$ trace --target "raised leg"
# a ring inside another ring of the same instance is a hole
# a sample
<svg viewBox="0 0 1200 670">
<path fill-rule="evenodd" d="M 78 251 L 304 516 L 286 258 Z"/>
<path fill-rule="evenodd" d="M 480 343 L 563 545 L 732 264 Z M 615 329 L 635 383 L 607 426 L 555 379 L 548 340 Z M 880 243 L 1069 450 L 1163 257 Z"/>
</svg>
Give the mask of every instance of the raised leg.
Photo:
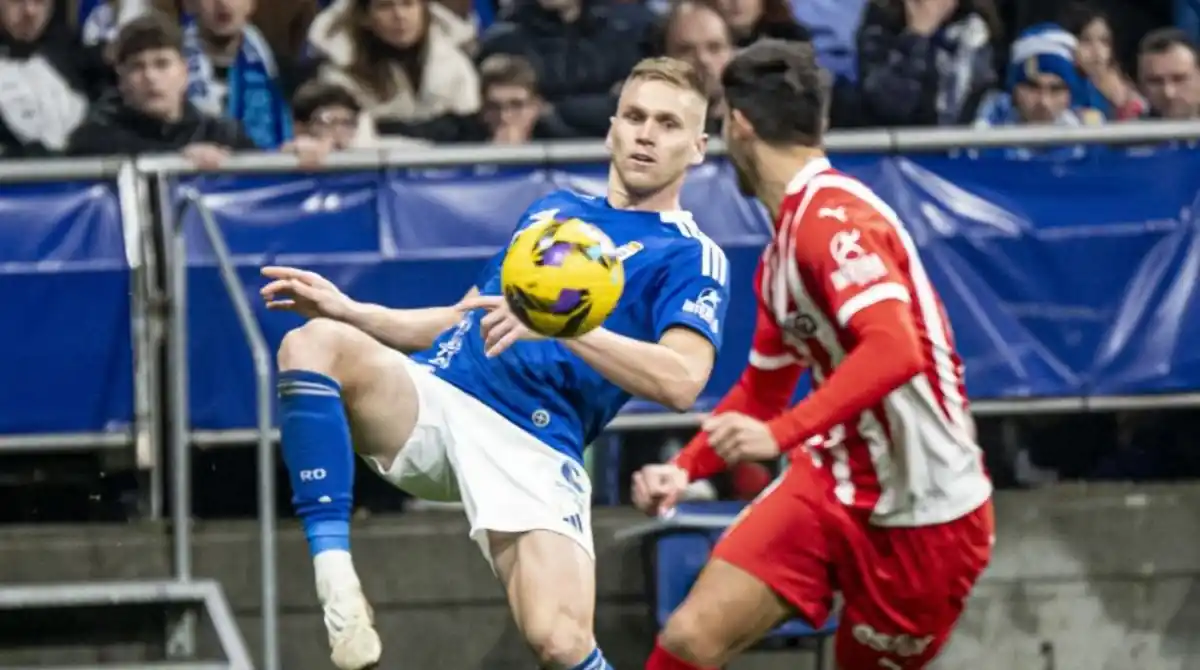
<svg viewBox="0 0 1200 670">
<path fill-rule="evenodd" d="M 361 670 L 377 663 L 381 655 L 381 642 L 373 627 L 371 613 L 352 562 L 350 548 L 350 520 L 353 507 L 354 448 L 387 466 L 395 459 L 411 433 L 417 417 L 418 402 L 413 382 L 400 355 L 350 326 L 326 319 L 315 319 L 286 334 L 278 353 L 282 451 L 292 484 L 294 508 L 303 525 L 313 557 L 318 595 L 323 604 L 334 664 L 342 670 Z"/>
</svg>

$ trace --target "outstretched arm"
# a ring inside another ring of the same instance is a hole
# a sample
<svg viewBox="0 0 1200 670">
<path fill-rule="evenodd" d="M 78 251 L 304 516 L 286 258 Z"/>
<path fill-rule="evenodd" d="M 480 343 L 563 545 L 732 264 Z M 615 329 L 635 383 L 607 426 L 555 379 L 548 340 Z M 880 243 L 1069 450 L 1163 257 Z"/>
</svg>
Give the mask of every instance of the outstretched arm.
<svg viewBox="0 0 1200 670">
<path fill-rule="evenodd" d="M 356 327 L 389 347 L 407 352 L 420 351 L 429 348 L 438 336 L 462 318 L 464 303 L 479 293 L 474 286 L 459 303 L 451 306 L 410 309 L 392 309 L 378 305 L 358 302 L 348 297 L 330 281 L 314 272 L 290 267 L 269 266 L 262 269 L 262 274 L 270 280 L 260 291 L 269 309 L 293 311 L 309 319 L 325 318 L 343 322 Z"/>
<path fill-rule="evenodd" d="M 463 316 L 463 304 L 478 295 L 478 288 L 472 287 L 458 304 L 449 306 L 408 309 L 395 309 L 373 304 L 355 302 L 343 320 L 368 334 L 386 346 L 405 352 L 422 351 L 431 347 L 438 336 L 455 325 Z"/>
</svg>

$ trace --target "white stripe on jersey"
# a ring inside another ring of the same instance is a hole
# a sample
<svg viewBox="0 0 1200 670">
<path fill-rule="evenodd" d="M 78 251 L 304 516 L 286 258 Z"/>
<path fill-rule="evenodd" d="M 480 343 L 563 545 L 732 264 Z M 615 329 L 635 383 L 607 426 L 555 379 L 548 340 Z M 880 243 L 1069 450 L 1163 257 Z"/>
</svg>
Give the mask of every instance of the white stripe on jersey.
<svg viewBox="0 0 1200 670">
<path fill-rule="evenodd" d="M 938 306 L 938 300 L 934 293 L 915 244 L 893 209 L 861 182 L 842 175 L 831 174 L 818 176 L 809 187 L 814 193 L 824 185 L 845 191 L 870 205 L 891 226 L 903 245 L 910 261 L 910 271 L 917 293 L 916 300 L 922 315 L 924 324 L 933 345 L 932 349 L 939 389 L 944 400 L 943 406 L 947 412 L 950 420 L 955 427 L 964 431 L 962 437 L 969 443 L 973 443 L 966 415 L 966 402 L 958 388 L 959 374 L 950 357 L 952 349 L 949 340 L 948 327 Z"/>
<path fill-rule="evenodd" d="M 759 352 L 752 349 L 749 355 L 749 364 L 754 367 L 761 370 L 768 371 L 777 370 L 798 362 L 797 358 L 787 353 L 772 356 L 759 353 Z"/>
<path fill-rule="evenodd" d="M 712 279 L 722 286 L 727 283 L 728 275 L 728 263 L 724 251 L 697 226 L 690 212 L 684 211 L 661 212 L 660 217 L 662 221 L 672 224 L 687 238 L 695 239 L 701 244 L 702 252 L 702 275 Z"/>
<path fill-rule="evenodd" d="M 829 358 L 830 370 L 835 369 L 848 353 L 837 336 L 837 326 L 843 327 L 857 311 L 887 299 L 915 303 L 931 345 L 934 374 L 920 374 L 889 394 L 882 403 L 848 423 L 865 446 L 881 497 L 873 503 L 876 524 L 902 526 L 941 523 L 976 508 L 992 491 L 982 471 L 959 385 L 959 372 L 951 360 L 950 331 L 914 243 L 893 210 L 866 186 L 843 175 L 823 174 L 812 177 L 790 224 L 780 229 L 778 240 L 787 289 L 799 307 L 815 305 L 801 277 L 795 257 L 795 229 L 816 193 L 821 189 L 842 190 L 871 206 L 891 227 L 907 252 L 912 293 L 905 286 L 889 282 L 872 287 L 845 304 L 836 315 L 827 315 L 819 309 L 811 311 L 816 320 L 811 337 Z M 849 467 L 837 466 L 843 456 L 836 448 L 846 436 L 839 427 L 824 438 L 838 497 L 843 502 L 857 498 Z M 823 381 L 826 370 L 815 364 L 810 369 L 817 384 Z M 774 298 L 787 313 L 786 301 L 777 294 L 784 287 L 776 285 Z M 914 508 L 914 499 L 926 501 Z"/>
<path fill-rule="evenodd" d="M 902 285 L 893 281 L 872 286 L 845 301 L 838 311 L 836 317 L 838 324 L 845 327 L 854 315 L 866 308 L 878 303 L 890 300 L 897 300 L 906 303 L 910 302 L 909 291 Z"/>
</svg>

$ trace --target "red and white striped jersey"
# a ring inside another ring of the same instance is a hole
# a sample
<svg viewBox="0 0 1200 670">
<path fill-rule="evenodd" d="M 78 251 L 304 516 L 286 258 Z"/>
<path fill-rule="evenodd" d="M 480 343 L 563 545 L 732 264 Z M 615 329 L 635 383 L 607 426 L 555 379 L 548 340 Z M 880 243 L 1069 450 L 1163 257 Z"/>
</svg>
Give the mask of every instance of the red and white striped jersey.
<svg viewBox="0 0 1200 670">
<path fill-rule="evenodd" d="M 909 307 L 922 348 L 920 372 L 859 416 L 805 442 L 804 448 L 829 480 L 839 502 L 870 513 L 872 524 L 884 526 L 923 526 L 954 520 L 983 504 L 993 492 L 975 438 L 966 397 L 962 367 L 944 308 L 926 273 L 913 242 L 893 210 L 864 184 L 832 169 L 825 158 L 810 162 L 791 182 L 781 208 L 777 234 L 762 256 L 757 279 L 761 311 L 749 364 L 762 372 L 805 364 L 811 372 L 814 386 L 818 388 L 856 346 L 854 331 L 847 326 L 864 309 L 885 301 L 899 301 Z"/>
</svg>

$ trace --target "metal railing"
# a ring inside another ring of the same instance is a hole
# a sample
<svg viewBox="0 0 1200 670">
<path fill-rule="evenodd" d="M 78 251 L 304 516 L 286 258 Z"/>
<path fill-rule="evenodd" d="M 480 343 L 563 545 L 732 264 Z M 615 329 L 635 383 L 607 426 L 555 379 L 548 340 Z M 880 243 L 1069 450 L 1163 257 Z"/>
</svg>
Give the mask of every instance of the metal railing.
<svg viewBox="0 0 1200 670">
<path fill-rule="evenodd" d="M 944 151 L 949 149 L 1076 144 L 1152 144 L 1175 140 L 1200 140 L 1200 122 L 1155 120 L 1099 126 L 1065 127 L 1019 126 L 987 129 L 961 128 L 877 129 L 834 132 L 827 138 L 827 149 L 835 153 L 895 153 Z M 0 161 L 0 184 L 92 179 L 117 181 L 131 270 L 136 276 L 152 274 L 158 260 L 149 241 L 152 228 L 149 192 L 164 178 L 196 174 L 201 171 L 177 155 L 143 156 L 132 162 L 121 158 Z M 471 145 L 377 151 L 355 151 L 330 155 L 318 172 L 396 169 L 446 168 L 470 165 L 544 165 L 605 160 L 608 154 L 602 143 L 569 141 L 516 146 Z M 158 461 L 152 447 L 162 429 L 156 424 L 148 390 L 155 389 L 154 368 L 142 364 L 142 355 L 135 358 L 135 425 L 122 432 L 0 435 L 0 451 L 113 449 L 137 445 L 138 463 L 152 470 Z M 1147 402 L 1157 406 L 1158 401 L 1141 398 L 1083 399 L 1067 398 L 1050 400 L 985 402 L 978 405 L 980 412 L 1006 411 L 1016 403 L 1021 411 L 1038 411 L 1037 407 L 1053 407 L 1053 411 L 1144 407 Z M 148 351 L 162 339 L 162 319 L 155 314 L 164 298 L 136 281 L 132 313 L 135 351 Z M 301 168 L 294 156 L 281 154 L 239 154 L 208 174 L 312 172 L 311 168 Z M 229 433 L 238 439 L 204 432 L 199 437 L 202 444 L 220 444 L 232 441 L 244 442 L 245 431 Z M 647 417 L 631 417 L 617 421 L 616 430 L 654 427 Z M 710 156 L 723 156 L 725 147 L 715 139 L 709 149 Z M 1182 402 L 1189 406 L 1200 402 L 1200 398 L 1187 398 Z"/>
<path fill-rule="evenodd" d="M 173 539 L 173 553 L 177 578 L 191 580 L 191 535 L 190 530 L 192 493 L 191 470 L 191 447 L 187 365 L 187 244 L 182 225 L 184 211 L 190 207 L 198 213 L 206 237 L 215 255 L 222 284 L 234 308 L 252 357 L 255 380 L 256 401 L 259 525 L 262 615 L 263 670 L 280 670 L 278 632 L 277 557 L 276 553 L 275 464 L 272 436 L 273 400 L 271 353 L 218 223 L 199 192 L 191 188 L 183 188 L 178 207 L 166 207 L 174 216 L 162 216 L 163 234 L 171 253 L 168 271 L 171 301 L 171 337 L 168 357 L 171 383 L 170 404 L 171 445 L 174 455 L 172 521 L 176 532 Z M 166 179 L 161 181 L 160 197 L 168 196 Z"/>
<path fill-rule="evenodd" d="M 270 355 L 216 221 L 196 193 L 184 191 L 183 205 L 195 207 L 219 265 L 220 275 L 234 307 L 254 361 L 257 399 L 256 429 L 214 432 L 191 430 L 188 412 L 186 250 L 179 224 L 180 212 L 173 209 L 175 178 L 200 172 L 193 164 L 173 155 L 119 159 L 0 162 L 0 183 L 97 179 L 115 181 L 119 192 L 130 270 L 134 278 L 131 315 L 135 354 L 134 397 L 136 425 L 121 433 L 0 436 L 0 450 L 49 448 L 84 449 L 135 447 L 138 465 L 151 471 L 152 497 L 163 490 L 162 443 L 172 458 L 173 567 L 177 583 L 193 583 L 191 539 L 191 447 L 227 443 L 257 443 L 259 472 L 258 486 L 263 580 L 263 659 L 266 670 L 279 670 L 277 571 L 275 565 L 274 467 Z M 1153 121 L 1094 127 L 1017 127 L 982 130 L 959 128 L 835 132 L 828 137 L 827 148 L 834 153 L 930 152 L 964 148 L 1090 144 L 1151 144 L 1177 140 L 1200 140 L 1200 122 Z M 599 142 L 565 142 L 514 147 L 464 146 L 396 151 L 362 151 L 331 155 L 319 171 L 451 168 L 473 165 L 552 165 L 565 162 L 604 161 L 608 153 Z M 1156 397 L 1016 400 L 974 405 L 982 413 L 1200 406 L 1200 393 Z M 276 154 L 244 154 L 231 157 L 220 169 L 205 173 L 231 174 L 309 172 L 292 156 Z M 612 425 L 615 430 L 692 426 L 702 414 L 623 416 Z M 170 417 L 166 432 L 151 399 L 163 387 L 169 389 Z M 159 266 L 170 279 L 162 296 L 152 277 Z M 156 352 L 163 343 L 169 352 L 166 369 L 161 369 Z M 151 515 L 158 516 L 164 507 L 161 497 L 151 499 Z M 152 239 L 160 234 L 165 257 L 159 258 Z M 724 149 L 716 140 L 709 153 L 719 157 Z M 181 644 L 187 646 L 191 632 L 184 627 Z M 152 195 L 158 199 L 157 218 L 151 207 Z"/>
</svg>

